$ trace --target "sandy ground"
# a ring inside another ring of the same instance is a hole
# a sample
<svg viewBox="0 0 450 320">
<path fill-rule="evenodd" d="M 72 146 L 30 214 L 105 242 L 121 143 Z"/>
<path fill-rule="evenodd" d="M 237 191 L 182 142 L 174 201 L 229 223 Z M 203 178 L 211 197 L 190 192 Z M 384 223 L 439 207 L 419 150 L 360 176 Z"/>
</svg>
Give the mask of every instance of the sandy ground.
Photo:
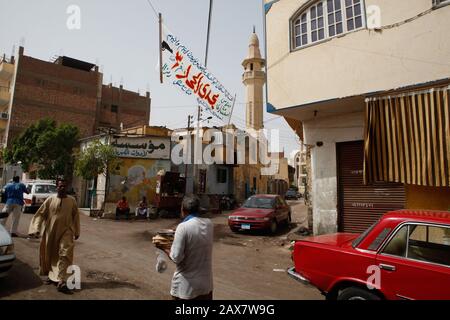
<svg viewBox="0 0 450 320">
<path fill-rule="evenodd" d="M 156 254 L 151 239 L 157 230 L 175 227 L 178 220 L 161 219 L 150 221 L 120 221 L 102 220 L 81 216 L 81 237 L 76 243 L 74 263 L 80 267 L 82 272 L 82 289 L 69 296 L 57 292 L 55 286 L 44 285 L 38 274 L 38 240 L 29 240 L 25 238 L 15 238 L 15 246 L 17 259 L 8 277 L 0 280 L 0 299 L 136 299 L 165 300 L 170 299 L 169 293 L 171 277 L 175 266 L 170 263 L 167 272 L 160 274 L 155 271 Z M 264 234 L 233 234 L 227 226 L 227 213 L 211 216 L 215 226 L 215 237 L 213 263 L 214 271 L 214 299 L 248 300 L 253 299 L 271 300 L 324 299 L 317 290 L 305 286 L 288 277 L 284 270 L 292 265 L 287 236 L 306 221 L 306 208 L 299 202 L 292 202 L 293 224 L 288 228 L 283 228 L 275 237 Z M 32 214 L 23 214 L 18 232 L 26 233 Z"/>
</svg>

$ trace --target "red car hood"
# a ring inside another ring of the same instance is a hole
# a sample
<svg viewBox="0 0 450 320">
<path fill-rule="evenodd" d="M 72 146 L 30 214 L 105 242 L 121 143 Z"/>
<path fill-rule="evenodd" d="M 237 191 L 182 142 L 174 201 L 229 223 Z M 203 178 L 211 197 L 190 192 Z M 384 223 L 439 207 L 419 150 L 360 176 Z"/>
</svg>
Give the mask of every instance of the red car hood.
<svg viewBox="0 0 450 320">
<path fill-rule="evenodd" d="M 255 217 L 263 217 L 273 212 L 275 210 L 271 209 L 267 209 L 249 208 L 239 208 L 233 212 L 231 216 L 236 216 Z"/>
<path fill-rule="evenodd" d="M 345 233 L 335 233 L 337 234 L 333 234 L 317 236 L 310 237 L 300 240 L 303 241 L 318 243 L 327 245 L 340 247 L 346 244 L 347 244 L 355 239 L 359 236 L 359 234 Z"/>
</svg>

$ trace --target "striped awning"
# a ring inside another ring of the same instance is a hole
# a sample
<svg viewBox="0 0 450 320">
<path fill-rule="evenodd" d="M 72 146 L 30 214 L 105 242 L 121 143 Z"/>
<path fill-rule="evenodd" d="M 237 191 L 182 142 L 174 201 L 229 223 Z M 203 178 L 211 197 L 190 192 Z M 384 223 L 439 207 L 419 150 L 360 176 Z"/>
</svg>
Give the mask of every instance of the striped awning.
<svg viewBox="0 0 450 320">
<path fill-rule="evenodd" d="M 445 187 L 450 186 L 450 141 L 449 108 L 450 86 L 421 91 L 411 92 L 398 95 L 377 97 L 366 99 L 364 178 L 366 185 L 376 181 L 395 182 L 422 186 Z"/>
</svg>

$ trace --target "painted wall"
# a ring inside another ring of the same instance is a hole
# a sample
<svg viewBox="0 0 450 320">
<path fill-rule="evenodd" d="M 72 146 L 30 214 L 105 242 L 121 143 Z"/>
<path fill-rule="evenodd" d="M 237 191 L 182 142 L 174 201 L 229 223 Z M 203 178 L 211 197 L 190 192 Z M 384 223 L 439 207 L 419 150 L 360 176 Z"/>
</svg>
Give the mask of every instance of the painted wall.
<svg viewBox="0 0 450 320">
<path fill-rule="evenodd" d="M 406 185 L 407 209 L 422 209 L 439 210 L 450 211 L 450 188 L 444 188 L 424 187 L 420 186 Z"/>
<path fill-rule="evenodd" d="M 214 165 L 210 165 L 207 170 L 206 185 L 206 194 L 227 195 L 232 193 L 233 180 L 232 179 L 232 168 L 224 166 Z M 226 183 L 219 183 L 217 179 L 217 172 L 219 168 L 227 171 L 227 179 Z"/>
<path fill-rule="evenodd" d="M 268 176 L 261 175 L 261 167 L 258 165 L 254 165 L 247 164 L 234 167 L 233 177 L 234 183 L 234 189 L 233 193 L 235 197 L 238 202 L 242 202 L 246 200 L 246 195 L 253 187 L 253 182 L 256 177 L 256 194 L 266 194 L 269 178 Z M 247 189 L 245 188 L 247 183 Z"/>
<path fill-rule="evenodd" d="M 313 225 L 314 234 L 324 234 L 337 232 L 337 174 L 336 151 L 336 143 L 350 141 L 363 140 L 364 124 L 364 112 L 358 112 L 304 122 L 305 138 L 305 145 L 313 145 L 311 158 L 312 174 L 312 193 L 311 195 L 313 214 L 314 227 Z M 318 142 L 323 142 L 323 146 L 319 147 L 315 145 Z"/>
<path fill-rule="evenodd" d="M 379 32 L 364 29 L 343 35 L 318 44 L 291 52 L 290 47 L 290 19 L 307 0 L 281 0 L 273 4 L 266 17 L 267 24 L 268 101 L 278 109 L 341 97 L 345 97 L 401 87 L 450 77 L 450 41 L 448 41 L 448 31 L 450 27 L 450 6 L 439 8 L 426 15 L 406 24 Z M 377 4 L 381 11 L 381 25 L 384 26 L 403 21 L 431 8 L 433 0 L 365 0 L 366 7 Z"/>
<path fill-rule="evenodd" d="M 156 187 L 157 173 L 161 170 L 170 171 L 171 167 L 171 160 L 130 159 L 128 158 L 122 160 L 120 172 L 110 175 L 110 185 L 107 202 L 118 202 L 122 196 L 126 196 L 132 210 L 135 208 L 144 195 L 146 197 L 150 204 L 156 193 Z"/>
</svg>

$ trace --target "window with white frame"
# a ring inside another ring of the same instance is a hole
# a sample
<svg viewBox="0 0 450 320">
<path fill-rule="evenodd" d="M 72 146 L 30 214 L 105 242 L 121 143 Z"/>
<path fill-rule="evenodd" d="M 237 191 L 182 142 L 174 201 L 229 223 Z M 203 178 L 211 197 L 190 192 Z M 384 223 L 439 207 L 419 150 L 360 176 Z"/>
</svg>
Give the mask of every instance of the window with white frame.
<svg viewBox="0 0 450 320">
<path fill-rule="evenodd" d="M 349 32 L 360 29 L 365 27 L 365 17 L 364 4 L 363 0 L 320 0 L 315 2 L 300 12 L 292 19 L 293 45 L 294 49 L 303 47 L 307 45 L 316 43 L 326 39 L 340 35 Z"/>
</svg>

